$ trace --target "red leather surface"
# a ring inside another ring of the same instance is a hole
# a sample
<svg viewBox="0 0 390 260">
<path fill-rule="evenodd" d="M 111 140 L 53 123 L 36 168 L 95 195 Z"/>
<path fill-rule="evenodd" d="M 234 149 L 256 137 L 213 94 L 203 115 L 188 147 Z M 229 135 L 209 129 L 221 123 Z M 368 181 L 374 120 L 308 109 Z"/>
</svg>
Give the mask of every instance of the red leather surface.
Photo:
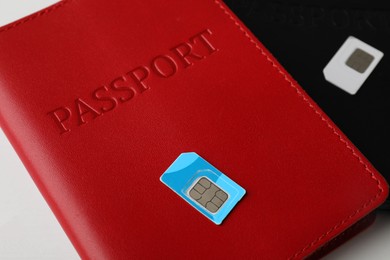
<svg viewBox="0 0 390 260">
<path fill-rule="evenodd" d="M 332 240 L 330 241 L 311 255 L 305 259 L 310 260 L 312 260 L 319 259 L 326 256 L 327 255 L 334 250 L 341 246 L 349 240 L 364 231 L 371 226 L 374 222 L 376 218 L 376 212 L 374 211 L 375 212 L 371 213 L 353 225 L 345 231 Z"/>
<path fill-rule="evenodd" d="M 261 257 L 265 259 L 301 258 L 310 254 L 352 225 L 383 202 L 387 195 L 387 184 L 369 163 L 280 66 L 268 52 L 221 2 L 209 0 L 185 1 L 120 0 L 116 1 L 68 0 L 0 30 L 0 119 L 1 125 L 82 258 L 87 259 L 176 258 L 228 258 Z M 159 181 L 159 177 L 181 152 L 195 151 L 247 190 L 247 194 L 221 225 L 217 226 L 196 211 Z M 192 53 L 183 58 L 191 49 Z"/>
</svg>

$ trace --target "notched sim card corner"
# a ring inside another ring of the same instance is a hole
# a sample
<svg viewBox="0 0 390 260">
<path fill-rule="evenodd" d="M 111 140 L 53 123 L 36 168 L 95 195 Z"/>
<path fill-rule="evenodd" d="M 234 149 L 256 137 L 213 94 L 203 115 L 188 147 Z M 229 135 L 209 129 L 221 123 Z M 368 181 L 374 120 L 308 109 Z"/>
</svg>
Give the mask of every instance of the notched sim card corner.
<svg viewBox="0 0 390 260">
<path fill-rule="evenodd" d="M 221 224 L 222 222 L 246 193 L 245 189 L 229 178 L 201 157 L 195 153 L 192 152 L 188 153 L 182 153 L 162 175 L 160 178 L 161 181 L 193 207 L 217 225 Z"/>
</svg>

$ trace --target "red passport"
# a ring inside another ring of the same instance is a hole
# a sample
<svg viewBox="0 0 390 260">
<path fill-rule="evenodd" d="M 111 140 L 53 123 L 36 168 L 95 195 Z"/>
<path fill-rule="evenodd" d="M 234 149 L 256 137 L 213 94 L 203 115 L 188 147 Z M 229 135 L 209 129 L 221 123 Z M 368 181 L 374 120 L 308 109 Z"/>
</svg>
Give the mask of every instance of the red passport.
<svg viewBox="0 0 390 260">
<path fill-rule="evenodd" d="M 185 1 L 119 0 L 115 1 L 91 0 L 67 0 L 0 29 L 0 124 L 67 234 L 83 259 L 186 258 L 231 258 L 298 259 L 311 255 L 368 214 L 384 201 L 388 192 L 387 184 L 361 153 L 348 140 L 263 46 L 222 2 L 210 0 Z M 195 152 L 247 191 L 220 226 L 215 225 L 160 181 L 160 177 L 181 153 Z"/>
</svg>

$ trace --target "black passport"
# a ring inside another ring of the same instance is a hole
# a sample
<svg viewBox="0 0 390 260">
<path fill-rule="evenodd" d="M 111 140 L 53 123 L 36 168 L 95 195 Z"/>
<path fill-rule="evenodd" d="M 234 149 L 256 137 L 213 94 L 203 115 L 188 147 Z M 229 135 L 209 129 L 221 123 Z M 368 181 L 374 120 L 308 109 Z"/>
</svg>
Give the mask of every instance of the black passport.
<svg viewBox="0 0 390 260">
<path fill-rule="evenodd" d="M 383 175 L 390 181 L 390 77 L 390 10 L 387 6 L 387 1 L 314 0 L 286 1 L 225 0 L 226 3 L 292 75 L 306 91 L 320 106 Z M 383 52 L 384 56 L 378 65 L 355 95 L 351 95 L 326 81 L 323 74 L 323 69 L 349 36 L 353 36 Z M 390 209 L 389 199 L 383 207 Z"/>
</svg>

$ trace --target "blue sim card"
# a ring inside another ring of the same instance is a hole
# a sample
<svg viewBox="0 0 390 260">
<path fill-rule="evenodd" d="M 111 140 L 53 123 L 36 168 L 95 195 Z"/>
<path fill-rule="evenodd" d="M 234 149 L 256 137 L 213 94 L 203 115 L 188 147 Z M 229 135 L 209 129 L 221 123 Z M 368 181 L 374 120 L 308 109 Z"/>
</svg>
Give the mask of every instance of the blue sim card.
<svg viewBox="0 0 390 260">
<path fill-rule="evenodd" d="M 191 152 L 189 153 L 182 153 L 164 173 L 160 178 L 161 181 L 191 205 L 217 225 L 221 224 L 226 217 L 244 195 L 247 192 L 240 186 L 217 169 L 201 157 L 195 153 Z"/>
</svg>

